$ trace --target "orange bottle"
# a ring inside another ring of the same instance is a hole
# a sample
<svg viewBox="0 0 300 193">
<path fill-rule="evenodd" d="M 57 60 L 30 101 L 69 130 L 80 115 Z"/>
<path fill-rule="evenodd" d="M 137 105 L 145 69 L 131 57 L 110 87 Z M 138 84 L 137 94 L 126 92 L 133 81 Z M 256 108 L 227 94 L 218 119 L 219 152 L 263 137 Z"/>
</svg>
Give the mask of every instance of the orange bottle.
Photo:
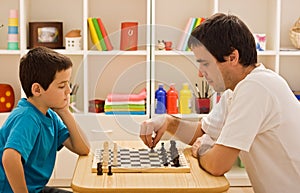
<svg viewBox="0 0 300 193">
<path fill-rule="evenodd" d="M 170 88 L 167 92 L 167 113 L 170 114 L 177 114 L 178 112 L 178 93 L 175 88 L 175 84 L 173 83 L 171 83 Z"/>
</svg>

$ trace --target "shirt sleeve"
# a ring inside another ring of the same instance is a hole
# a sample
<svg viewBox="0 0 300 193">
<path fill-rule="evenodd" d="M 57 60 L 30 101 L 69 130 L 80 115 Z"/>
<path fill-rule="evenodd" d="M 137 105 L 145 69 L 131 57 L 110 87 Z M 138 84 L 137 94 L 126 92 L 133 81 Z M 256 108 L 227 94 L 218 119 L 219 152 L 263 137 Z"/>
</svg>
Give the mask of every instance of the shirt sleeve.
<svg viewBox="0 0 300 193">
<path fill-rule="evenodd" d="M 41 127 L 39 127 L 38 122 L 35 121 L 32 116 L 28 115 L 23 115 L 14 120 L 14 124 L 11 125 L 11 130 L 8 137 L 6 144 L 4 148 L 7 149 L 7 148 L 11 148 L 19 152 L 21 155 L 24 161 L 26 162 L 33 148 L 38 135 L 40 131 L 37 129 Z"/>
<path fill-rule="evenodd" d="M 215 105 L 211 112 L 209 113 L 207 117 L 203 117 L 202 120 L 202 130 L 207 134 L 215 141 L 216 141 L 219 136 L 221 132 L 222 127 L 224 126 L 224 123 L 228 113 L 228 109 L 227 108 L 231 101 L 232 97 L 232 91 L 230 90 L 226 90 L 222 95 L 219 102 Z"/>
<path fill-rule="evenodd" d="M 223 128 L 218 139 L 216 143 L 246 151 L 249 151 L 254 139 L 259 132 L 264 132 L 259 129 L 261 129 L 267 116 L 267 115 L 271 114 L 271 110 L 275 108 L 274 102 L 272 98 L 272 94 L 261 85 L 254 81 L 248 81 L 239 85 L 236 89 L 233 95 L 231 104 L 227 107 L 229 112 Z"/>
</svg>

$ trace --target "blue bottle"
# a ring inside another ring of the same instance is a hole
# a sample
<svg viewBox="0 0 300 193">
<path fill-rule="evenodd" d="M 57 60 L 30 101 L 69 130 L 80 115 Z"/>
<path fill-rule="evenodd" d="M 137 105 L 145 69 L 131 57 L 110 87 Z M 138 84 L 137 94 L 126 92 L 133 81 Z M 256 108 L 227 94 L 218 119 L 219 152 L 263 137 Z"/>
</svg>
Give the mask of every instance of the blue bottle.
<svg viewBox="0 0 300 193">
<path fill-rule="evenodd" d="M 162 114 L 166 113 L 166 92 L 163 87 L 163 84 L 161 83 L 158 84 L 159 88 L 156 90 L 155 94 L 155 98 L 156 100 L 155 105 L 156 103 L 155 109 L 155 113 L 158 114 Z"/>
</svg>

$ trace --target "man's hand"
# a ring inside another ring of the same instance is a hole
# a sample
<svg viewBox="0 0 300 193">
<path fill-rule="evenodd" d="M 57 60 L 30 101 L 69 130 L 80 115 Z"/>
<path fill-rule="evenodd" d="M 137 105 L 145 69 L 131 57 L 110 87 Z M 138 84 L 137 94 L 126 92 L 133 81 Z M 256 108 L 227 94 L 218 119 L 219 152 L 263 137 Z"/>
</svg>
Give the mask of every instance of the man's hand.
<svg viewBox="0 0 300 193">
<path fill-rule="evenodd" d="M 141 124 L 140 135 L 140 137 L 145 144 L 146 145 L 150 148 L 151 148 L 155 147 L 157 143 L 158 143 L 162 136 L 165 132 L 167 128 L 168 124 L 168 116 L 170 115 L 164 114 L 145 121 Z M 153 135 L 154 133 L 154 137 Z"/>
<path fill-rule="evenodd" d="M 210 149 L 211 149 L 215 142 L 213 141 L 209 135 L 205 134 L 201 135 L 203 136 L 197 138 L 197 139 L 192 146 L 192 155 L 197 158 L 202 156 Z"/>
</svg>

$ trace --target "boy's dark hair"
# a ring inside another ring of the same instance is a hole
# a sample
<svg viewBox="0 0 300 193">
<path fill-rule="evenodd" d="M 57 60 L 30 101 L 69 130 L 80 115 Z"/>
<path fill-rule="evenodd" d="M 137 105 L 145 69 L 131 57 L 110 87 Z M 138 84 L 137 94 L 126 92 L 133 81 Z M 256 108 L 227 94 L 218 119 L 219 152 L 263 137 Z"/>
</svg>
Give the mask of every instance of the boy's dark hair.
<svg viewBox="0 0 300 193">
<path fill-rule="evenodd" d="M 193 31 L 189 39 L 188 44 L 189 47 L 204 45 L 209 52 L 220 62 L 225 62 L 224 56 L 228 56 L 236 49 L 239 53 L 239 61 L 242 65 L 247 66 L 252 65 L 257 63 L 257 54 L 255 41 L 253 35 L 245 24 L 237 17 L 233 15 L 226 15 L 222 13 L 218 13 L 205 20 L 203 23 L 202 23 L 195 29 Z"/>
<path fill-rule="evenodd" d="M 60 71 L 69 69 L 72 65 L 71 61 L 68 57 L 63 55 L 56 52 L 51 49 L 44 47 L 37 47 L 32 49 L 25 55 L 20 59 L 19 76 L 22 87 L 27 97 L 33 96 L 31 89 L 33 83 L 39 83 L 45 91 L 49 86 L 55 78 L 56 72 L 60 72 Z"/>
</svg>

